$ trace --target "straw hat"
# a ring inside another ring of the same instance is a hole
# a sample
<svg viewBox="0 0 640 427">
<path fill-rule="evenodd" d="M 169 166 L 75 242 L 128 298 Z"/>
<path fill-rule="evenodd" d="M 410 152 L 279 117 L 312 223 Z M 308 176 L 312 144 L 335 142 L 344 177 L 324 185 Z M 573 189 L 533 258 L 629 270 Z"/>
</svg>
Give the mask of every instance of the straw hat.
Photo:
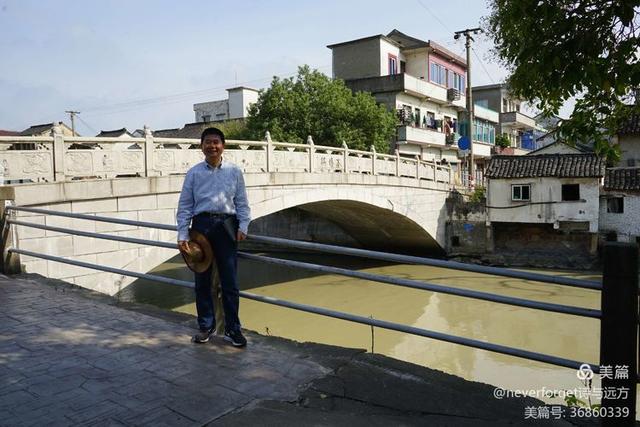
<svg viewBox="0 0 640 427">
<path fill-rule="evenodd" d="M 205 236 L 199 232 L 193 229 L 189 229 L 189 233 L 190 239 L 187 243 L 188 250 L 184 250 L 180 249 L 180 252 L 189 269 L 197 273 L 202 273 L 206 271 L 212 263 L 214 259 L 213 251 L 209 242 Z"/>
</svg>

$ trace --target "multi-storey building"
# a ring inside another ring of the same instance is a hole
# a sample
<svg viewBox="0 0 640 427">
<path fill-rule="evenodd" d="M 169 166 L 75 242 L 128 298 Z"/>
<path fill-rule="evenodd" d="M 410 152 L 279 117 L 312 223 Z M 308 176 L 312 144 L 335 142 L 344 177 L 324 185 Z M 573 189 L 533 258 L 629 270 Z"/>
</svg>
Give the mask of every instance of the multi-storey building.
<svg viewBox="0 0 640 427">
<path fill-rule="evenodd" d="M 396 137 L 392 145 L 392 150 L 397 148 L 402 155 L 416 155 L 423 159 L 449 163 L 456 168 L 462 163 L 465 151 L 459 149 L 458 144 L 461 134 L 460 130 L 466 108 L 466 60 L 435 42 L 416 39 L 393 29 L 387 36 L 381 34 L 331 45 L 333 77 L 344 80 L 347 86 L 354 91 L 369 91 L 377 101 L 398 114 L 399 122 Z M 495 138 L 495 134 L 490 132 L 491 126 L 484 126 L 485 122 L 497 124 L 498 113 L 485 109 L 478 114 L 477 139 L 474 148 L 479 160 L 490 155 L 489 145 Z"/>
<path fill-rule="evenodd" d="M 248 109 L 251 104 L 257 102 L 259 93 L 258 90 L 241 86 L 227 89 L 228 99 L 199 103 L 193 105 L 195 116 L 195 122 L 219 122 L 227 120 L 242 119 L 248 117 Z"/>
<path fill-rule="evenodd" d="M 535 119 L 521 112 L 521 107 L 522 101 L 516 98 L 511 95 L 506 84 L 491 84 L 493 85 L 477 86 L 472 88 L 473 97 L 475 105 L 493 110 L 499 112 L 499 122 L 495 124 L 495 131 L 496 135 L 504 135 L 510 140 L 512 149 L 514 147 L 514 154 L 525 154 L 530 151 L 539 148 L 536 144 L 536 139 L 544 134 L 544 128 L 538 125 Z"/>
<path fill-rule="evenodd" d="M 389 110 L 396 111 L 400 120 L 395 145 L 402 154 L 418 155 L 424 158 L 457 162 L 458 158 L 453 135 L 458 129 L 458 111 L 465 108 L 466 61 L 432 41 L 423 41 L 394 30 L 387 35 L 380 35 L 329 45 L 333 58 L 333 77 L 343 79 L 353 91 L 366 91 L 372 93 L 378 102 L 387 106 Z"/>
</svg>

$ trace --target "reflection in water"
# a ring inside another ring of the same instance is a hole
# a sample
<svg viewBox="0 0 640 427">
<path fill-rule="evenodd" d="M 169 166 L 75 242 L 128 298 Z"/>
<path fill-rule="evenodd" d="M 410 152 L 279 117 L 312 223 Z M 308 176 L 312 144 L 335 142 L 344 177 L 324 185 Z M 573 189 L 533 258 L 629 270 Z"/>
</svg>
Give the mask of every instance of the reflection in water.
<svg viewBox="0 0 640 427">
<path fill-rule="evenodd" d="M 241 289 L 259 294 L 405 324 L 431 330 L 597 364 L 599 357 L 599 320 L 584 318 L 517 307 L 366 281 L 341 276 L 325 275 L 240 259 L 240 279 Z M 571 389 L 583 387 L 573 370 L 453 344 L 376 328 L 371 335 L 371 327 L 248 300 L 242 300 L 240 314 L 244 327 L 261 333 L 285 337 L 300 341 L 312 341 L 342 346 L 363 348 L 454 374 L 464 378 L 511 389 Z M 509 278 L 503 278 L 426 266 L 398 265 L 330 255 L 277 253 L 269 255 L 412 279 L 534 300 L 598 309 L 600 305 L 600 292 Z M 119 295 L 122 299 L 154 304 L 161 307 L 194 314 L 193 291 L 138 280 Z M 178 257 L 156 269 L 154 273 L 192 281 L 192 276 Z M 548 272 L 574 277 L 599 280 L 599 276 L 591 274 Z"/>
</svg>

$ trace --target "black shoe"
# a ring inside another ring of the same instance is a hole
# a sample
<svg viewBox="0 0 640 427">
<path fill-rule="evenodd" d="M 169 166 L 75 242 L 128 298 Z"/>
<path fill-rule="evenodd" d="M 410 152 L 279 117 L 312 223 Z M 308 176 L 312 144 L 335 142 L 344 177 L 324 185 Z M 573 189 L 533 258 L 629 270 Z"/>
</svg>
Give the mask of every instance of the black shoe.
<svg viewBox="0 0 640 427">
<path fill-rule="evenodd" d="M 208 342 L 210 338 L 214 331 L 214 328 L 213 328 L 206 330 L 202 331 L 202 329 L 200 332 L 193 336 L 192 341 L 195 343 L 204 343 Z"/>
<path fill-rule="evenodd" d="M 226 331 L 224 335 L 224 340 L 230 342 L 233 346 L 238 347 L 242 347 L 246 346 L 247 342 L 247 341 L 242 334 L 240 330 L 236 330 L 234 331 Z"/>
</svg>

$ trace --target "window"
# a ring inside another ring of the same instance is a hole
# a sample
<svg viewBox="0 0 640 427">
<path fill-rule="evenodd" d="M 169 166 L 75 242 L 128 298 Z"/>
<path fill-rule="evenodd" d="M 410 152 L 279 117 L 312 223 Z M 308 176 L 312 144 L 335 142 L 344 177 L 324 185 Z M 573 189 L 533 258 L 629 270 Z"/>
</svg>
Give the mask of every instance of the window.
<svg viewBox="0 0 640 427">
<path fill-rule="evenodd" d="M 530 201 L 530 184 L 522 184 L 520 185 L 512 185 L 512 201 Z"/>
<path fill-rule="evenodd" d="M 202 115 L 202 118 L 203 122 L 209 122 L 211 117 L 211 115 Z"/>
<path fill-rule="evenodd" d="M 430 81 L 441 85 L 446 87 L 446 71 L 445 67 L 437 63 L 431 62 L 430 65 Z"/>
<path fill-rule="evenodd" d="M 576 201 L 580 200 L 579 184 L 562 184 L 562 201 Z"/>
<path fill-rule="evenodd" d="M 453 72 L 451 72 L 452 78 L 449 86 L 455 88 L 462 93 L 464 93 L 465 87 L 464 85 L 465 77 L 457 73 Z"/>
<path fill-rule="evenodd" d="M 613 197 L 607 199 L 607 212 L 610 213 L 624 213 L 624 198 L 622 197 Z"/>
<path fill-rule="evenodd" d="M 415 108 L 414 118 L 414 122 L 416 127 L 420 127 L 421 113 L 420 109 L 419 108 Z"/>
<path fill-rule="evenodd" d="M 391 54 L 388 54 L 388 65 L 389 75 L 392 75 L 397 74 L 397 64 L 398 62 L 397 57 Z"/>
</svg>

